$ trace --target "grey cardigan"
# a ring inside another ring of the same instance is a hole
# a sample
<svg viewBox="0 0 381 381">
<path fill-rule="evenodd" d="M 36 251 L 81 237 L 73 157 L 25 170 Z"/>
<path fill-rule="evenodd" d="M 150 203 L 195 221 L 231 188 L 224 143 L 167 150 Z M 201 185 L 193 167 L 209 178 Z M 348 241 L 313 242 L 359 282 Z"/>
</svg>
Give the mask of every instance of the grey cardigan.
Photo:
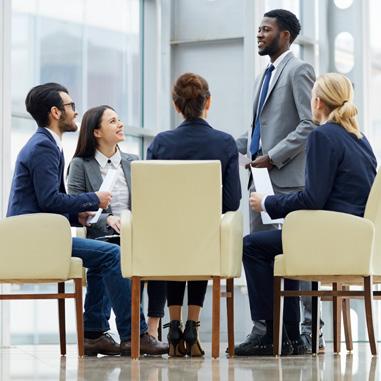
<svg viewBox="0 0 381 381">
<path fill-rule="evenodd" d="M 102 178 L 99 165 L 95 158 L 84 158 L 74 157 L 69 166 L 67 182 L 68 188 L 68 193 L 74 195 L 86 192 L 94 192 L 98 191 L 102 183 Z M 95 238 L 113 233 L 107 225 L 107 216 L 113 213 L 110 206 L 104 210 L 98 222 L 87 229 L 87 238 Z M 131 170 L 130 165 L 133 160 L 139 160 L 138 156 L 121 152 L 121 164 L 126 180 L 129 192 L 128 208 L 130 209 L 131 203 Z"/>
</svg>

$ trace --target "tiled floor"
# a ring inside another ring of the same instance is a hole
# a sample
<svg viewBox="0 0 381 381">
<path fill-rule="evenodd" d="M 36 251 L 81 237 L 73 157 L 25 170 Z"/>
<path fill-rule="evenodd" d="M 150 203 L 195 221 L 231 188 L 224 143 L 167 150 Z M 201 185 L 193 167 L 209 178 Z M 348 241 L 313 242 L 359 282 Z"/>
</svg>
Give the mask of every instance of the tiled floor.
<svg viewBox="0 0 381 381">
<path fill-rule="evenodd" d="M 332 346 L 328 345 L 326 354 L 315 357 L 309 356 L 278 358 L 267 357 L 255 358 L 240 358 L 228 359 L 222 352 L 220 360 L 212 360 L 209 355 L 202 359 L 196 359 L 184 358 L 176 359 L 145 357 L 136 362 L 124 357 L 104 357 L 77 359 L 75 346 L 68 346 L 68 353 L 66 357 L 60 357 L 58 346 L 20 346 L 8 348 L 0 348 L 0 377 L 1 381 L 16 380 L 111 380 L 140 380 L 145 381 L 168 380 L 174 381 L 219 380 L 237 381 L 248 380 L 284 381 L 293 380 L 303 381 L 308 380 L 381 380 L 381 371 L 378 363 L 381 359 L 371 356 L 368 344 L 356 344 L 352 354 L 347 354 L 344 349 L 342 355 L 333 355 Z M 205 345 L 208 354 L 211 346 Z"/>
</svg>

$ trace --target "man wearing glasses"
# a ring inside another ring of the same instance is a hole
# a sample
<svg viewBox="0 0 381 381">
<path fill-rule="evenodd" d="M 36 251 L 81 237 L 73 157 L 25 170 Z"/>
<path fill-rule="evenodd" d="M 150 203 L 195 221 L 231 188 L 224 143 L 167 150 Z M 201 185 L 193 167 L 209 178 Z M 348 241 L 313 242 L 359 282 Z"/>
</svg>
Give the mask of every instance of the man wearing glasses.
<svg viewBox="0 0 381 381">
<path fill-rule="evenodd" d="M 85 225 L 91 211 L 107 207 L 111 200 L 111 194 L 107 192 L 95 192 L 72 195 L 66 194 L 64 182 L 64 159 L 61 140 L 64 132 L 77 130 L 75 106 L 66 88 L 56 83 L 48 83 L 32 88 L 26 98 L 26 108 L 38 124 L 38 129 L 22 149 L 17 158 L 10 195 L 7 216 L 12 216 L 33 213 L 52 213 L 61 214 L 68 218 L 72 223 Z M 98 354 L 111 355 L 129 355 L 131 350 L 130 336 L 131 332 L 131 299 L 130 281 L 122 277 L 120 265 L 120 251 L 117 245 L 89 239 L 73 238 L 72 247 L 72 256 L 81 258 L 84 266 L 102 274 L 102 278 L 88 282 L 84 316 L 85 340 L 85 354 L 94 356 Z M 156 355 L 167 353 L 168 345 L 158 341 L 147 333 L 147 327 L 143 313 L 141 311 L 141 353 Z M 108 319 L 103 310 L 103 298 L 106 293 L 110 299 L 116 318 L 121 344 L 117 344 L 110 335 L 105 332 L 109 330 Z"/>
</svg>

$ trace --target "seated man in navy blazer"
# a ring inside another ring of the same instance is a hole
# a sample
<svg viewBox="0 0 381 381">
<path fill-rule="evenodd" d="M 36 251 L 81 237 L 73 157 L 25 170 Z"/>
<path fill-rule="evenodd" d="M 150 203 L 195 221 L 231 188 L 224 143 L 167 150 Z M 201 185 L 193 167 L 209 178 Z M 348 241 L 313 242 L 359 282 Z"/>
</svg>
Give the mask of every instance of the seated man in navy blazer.
<svg viewBox="0 0 381 381">
<path fill-rule="evenodd" d="M 26 109 L 36 121 L 39 127 L 20 152 L 17 159 L 10 195 L 7 216 L 12 216 L 39 212 L 61 214 L 67 217 L 71 223 L 85 225 L 91 211 L 107 207 L 111 199 L 111 194 L 107 192 L 84 193 L 76 196 L 66 194 L 64 182 L 64 160 L 61 141 L 64 132 L 77 131 L 75 105 L 66 88 L 56 83 L 48 83 L 32 88 L 26 98 Z M 120 265 L 120 251 L 117 245 L 89 239 L 73 238 L 72 255 L 81 258 L 85 267 L 101 273 L 103 277 L 88 282 L 85 303 L 84 321 L 85 329 L 85 355 L 103 354 L 107 355 L 130 355 L 131 316 L 130 281 L 122 277 Z M 167 352 L 168 346 L 159 342 L 147 333 L 147 327 L 143 313 L 141 313 L 141 352 L 148 354 L 163 354 Z M 104 310 L 103 298 L 107 292 L 116 316 L 116 322 L 121 341 L 120 345 L 115 342 L 112 337 L 105 332 L 109 330 L 108 320 Z"/>
</svg>

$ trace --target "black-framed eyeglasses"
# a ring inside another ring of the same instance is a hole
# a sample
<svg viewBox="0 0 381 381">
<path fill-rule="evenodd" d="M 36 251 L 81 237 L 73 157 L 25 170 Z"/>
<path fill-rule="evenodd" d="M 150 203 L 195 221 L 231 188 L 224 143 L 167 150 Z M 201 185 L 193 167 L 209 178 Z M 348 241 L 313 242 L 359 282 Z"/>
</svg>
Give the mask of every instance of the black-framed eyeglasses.
<svg viewBox="0 0 381 381">
<path fill-rule="evenodd" d="M 70 103 L 63 104 L 63 106 L 71 106 L 72 109 L 75 113 L 75 109 L 76 107 L 74 102 L 70 102 Z"/>
</svg>

